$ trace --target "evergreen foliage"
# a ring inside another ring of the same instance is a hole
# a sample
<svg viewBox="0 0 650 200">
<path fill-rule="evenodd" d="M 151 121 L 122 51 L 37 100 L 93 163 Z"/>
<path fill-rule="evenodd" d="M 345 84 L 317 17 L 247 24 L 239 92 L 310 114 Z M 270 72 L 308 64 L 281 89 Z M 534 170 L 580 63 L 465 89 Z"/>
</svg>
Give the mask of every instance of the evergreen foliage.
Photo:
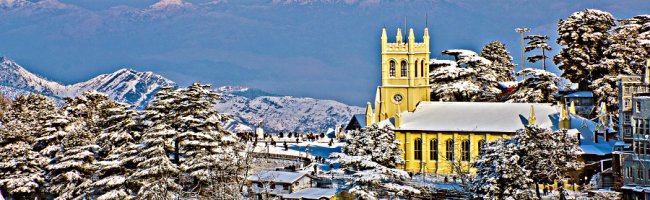
<svg viewBox="0 0 650 200">
<path fill-rule="evenodd" d="M 507 102 L 528 103 L 550 103 L 554 102 L 553 95 L 558 92 L 558 85 L 559 78 L 553 73 L 539 69 L 527 68 L 522 71 L 518 72 L 517 75 L 522 75 L 528 78 L 518 83 L 515 92 L 510 95 Z"/>
<path fill-rule="evenodd" d="M 494 72 L 496 76 L 496 81 L 501 82 L 515 81 L 514 72 L 514 68 L 518 65 L 512 63 L 513 59 L 510 52 L 507 51 L 505 44 L 498 41 L 492 41 L 482 48 L 481 51 L 480 56 L 492 62 L 491 68 Z"/>
<path fill-rule="evenodd" d="M 401 155 L 402 151 L 398 147 L 402 144 L 397 140 L 396 140 L 394 132 L 388 126 L 380 127 L 376 124 L 367 127 L 361 131 L 356 131 L 352 133 L 352 138 L 346 142 L 346 144 L 342 149 L 343 153 L 352 156 L 368 156 L 375 162 L 381 165 L 389 167 L 395 167 L 399 164 L 403 164 L 404 162 Z"/>
</svg>

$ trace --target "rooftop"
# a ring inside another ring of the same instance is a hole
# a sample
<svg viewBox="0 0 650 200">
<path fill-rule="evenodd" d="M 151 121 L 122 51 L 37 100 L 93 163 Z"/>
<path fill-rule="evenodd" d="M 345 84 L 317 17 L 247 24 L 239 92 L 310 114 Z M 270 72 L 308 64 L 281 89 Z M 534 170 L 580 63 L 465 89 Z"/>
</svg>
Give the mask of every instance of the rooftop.
<svg viewBox="0 0 650 200">
<path fill-rule="evenodd" d="M 285 183 L 293 183 L 301 178 L 307 174 L 305 173 L 296 172 L 274 171 L 266 171 L 255 175 L 249 176 L 248 179 L 249 181 L 258 182 L 264 182 Z"/>
<path fill-rule="evenodd" d="M 442 131 L 471 132 L 494 132 L 513 133 L 527 125 L 530 112 L 531 106 L 534 108 L 537 124 L 544 127 L 553 127 L 554 125 L 551 116 L 560 110 L 548 103 L 519 103 L 475 102 L 420 102 L 414 112 L 402 112 L 402 124 L 398 130 Z"/>
</svg>

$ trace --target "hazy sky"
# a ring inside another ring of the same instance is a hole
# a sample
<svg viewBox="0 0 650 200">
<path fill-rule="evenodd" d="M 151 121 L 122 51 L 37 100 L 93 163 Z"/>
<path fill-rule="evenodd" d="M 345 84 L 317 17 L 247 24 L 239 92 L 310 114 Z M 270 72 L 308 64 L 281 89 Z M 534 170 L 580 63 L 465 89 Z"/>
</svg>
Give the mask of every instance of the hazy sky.
<svg viewBox="0 0 650 200">
<path fill-rule="evenodd" d="M 420 41 L 425 23 L 425 13 L 429 16 L 428 25 L 430 30 L 432 58 L 440 58 L 441 50 L 463 48 L 477 51 L 488 42 L 495 40 L 505 42 L 518 64 L 520 59 L 519 35 L 513 29 L 520 26 L 529 27 L 534 34 L 546 34 L 551 36 L 555 54 L 559 48 L 555 43 L 557 21 L 585 8 L 595 8 L 611 12 L 616 18 L 627 18 L 642 14 L 650 14 L 650 0 L 614 1 L 557 1 L 493 0 L 447 1 L 443 0 L 421 1 L 349 0 L 274 0 L 258 1 L 216 0 L 166 0 L 162 3 L 155 0 L 59 0 L 31 1 L 18 5 L 20 0 L 0 0 L 0 54 L 10 57 L 31 71 L 53 80 L 68 84 L 83 81 L 103 73 L 110 73 L 120 68 L 127 67 L 142 71 L 149 70 L 163 75 L 184 86 L 196 81 L 218 85 L 243 85 L 278 94 L 340 100 L 345 103 L 362 106 L 374 98 L 375 88 L 380 81 L 379 39 L 382 26 L 388 27 L 389 41 L 393 41 L 396 27 L 403 26 L 404 16 L 408 17 L 408 26 L 415 29 L 417 41 Z M 553 65 L 549 70 L 557 72 L 557 68 Z"/>
</svg>

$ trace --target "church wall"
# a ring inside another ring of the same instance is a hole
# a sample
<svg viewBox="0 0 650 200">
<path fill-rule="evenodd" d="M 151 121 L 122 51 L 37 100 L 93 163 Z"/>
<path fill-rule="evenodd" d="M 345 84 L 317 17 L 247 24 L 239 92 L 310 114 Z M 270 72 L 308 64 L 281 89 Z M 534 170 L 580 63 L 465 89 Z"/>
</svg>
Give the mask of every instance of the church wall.
<svg viewBox="0 0 650 200">
<path fill-rule="evenodd" d="M 403 156 L 405 164 L 397 167 L 410 172 L 423 172 L 423 167 L 427 173 L 440 174 L 453 174 L 457 173 L 453 169 L 452 161 L 447 161 L 447 148 L 446 141 L 450 140 L 454 142 L 454 146 L 453 161 L 461 164 L 463 170 L 468 170 L 472 173 L 475 173 L 475 169 L 471 168 L 471 163 L 477 160 L 480 151 L 479 146 L 479 141 L 491 141 L 502 138 L 511 138 L 515 133 L 485 133 L 463 132 L 446 132 L 424 131 L 405 131 L 395 130 L 396 138 L 401 144 L 400 149 L 404 151 Z M 415 160 L 415 140 L 422 138 L 422 160 Z M 435 160 L 430 156 L 431 148 L 430 140 L 438 140 L 438 161 Z M 462 161 L 462 141 L 469 141 L 469 161 Z"/>
</svg>

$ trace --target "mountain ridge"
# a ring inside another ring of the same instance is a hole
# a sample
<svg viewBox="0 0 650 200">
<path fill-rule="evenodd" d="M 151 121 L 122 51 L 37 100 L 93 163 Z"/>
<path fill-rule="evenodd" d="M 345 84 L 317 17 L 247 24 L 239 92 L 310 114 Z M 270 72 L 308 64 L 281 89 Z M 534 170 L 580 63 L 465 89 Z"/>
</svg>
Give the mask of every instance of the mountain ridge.
<svg viewBox="0 0 650 200">
<path fill-rule="evenodd" d="M 315 132 L 324 131 L 337 125 L 347 123 L 351 115 L 364 112 L 361 107 L 347 105 L 334 100 L 326 100 L 303 97 L 284 96 L 270 93 L 258 89 L 238 86 L 220 86 L 212 89 L 222 96 L 223 100 L 218 103 L 217 108 L 220 112 L 231 114 L 233 118 L 228 127 L 234 131 L 236 127 L 246 126 L 254 127 L 262 121 L 262 127 L 268 132 L 292 131 L 303 132 L 311 131 Z M 95 91 L 107 94 L 111 98 L 117 101 L 132 104 L 141 109 L 146 106 L 160 88 L 166 86 L 177 87 L 177 83 L 151 71 L 140 72 L 129 68 L 122 68 L 112 73 L 102 74 L 83 82 L 65 85 L 32 73 L 14 61 L 4 56 L 0 56 L 0 94 L 12 96 L 28 93 L 39 93 L 59 101 L 64 98 L 77 96 L 87 91 Z"/>
</svg>

